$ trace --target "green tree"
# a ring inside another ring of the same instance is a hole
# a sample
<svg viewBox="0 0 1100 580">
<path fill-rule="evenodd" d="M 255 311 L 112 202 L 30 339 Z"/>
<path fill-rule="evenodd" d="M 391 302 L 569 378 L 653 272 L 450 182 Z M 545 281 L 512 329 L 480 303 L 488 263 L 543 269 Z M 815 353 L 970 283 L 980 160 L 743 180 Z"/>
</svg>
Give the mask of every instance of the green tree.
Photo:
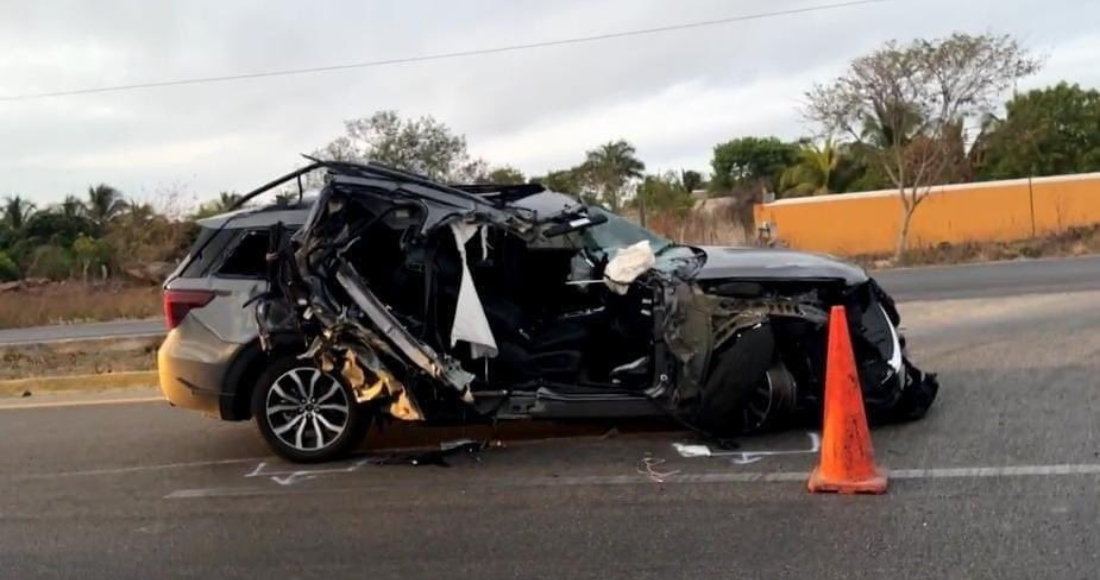
<svg viewBox="0 0 1100 580">
<path fill-rule="evenodd" d="M 523 173 L 519 170 L 510 166 L 499 166 L 488 172 L 485 181 L 495 185 L 516 185 L 525 183 L 526 179 Z"/>
<path fill-rule="evenodd" d="M 37 244 L 56 244 L 66 247 L 70 246 L 80 234 L 92 234 L 96 228 L 90 221 L 82 216 L 66 215 L 61 208 L 51 208 L 50 210 L 37 212 L 27 221 L 22 231 L 23 237 Z"/>
<path fill-rule="evenodd" d="M 127 209 L 116 217 L 110 225 L 103 241 L 110 249 L 111 263 L 115 269 L 124 270 L 133 265 L 147 264 L 153 262 L 171 262 L 177 260 L 186 253 L 198 230 L 193 221 L 185 220 L 170 220 L 164 215 L 158 213 L 148 203 L 130 203 Z"/>
<path fill-rule="evenodd" d="M 18 280 L 20 276 L 20 271 L 15 261 L 4 252 L 0 252 L 0 282 L 6 282 Z"/>
<path fill-rule="evenodd" d="M 981 179 L 1004 179 L 1100 171 L 1100 91 L 1062 82 L 1054 86 L 1030 91 L 1016 96 L 1006 103 L 1004 120 L 996 124 L 990 135 L 979 172 Z"/>
<path fill-rule="evenodd" d="M 120 191 L 109 185 L 102 183 L 87 190 L 88 199 L 85 205 L 85 210 L 90 220 L 99 228 L 103 228 L 116 216 L 126 209 L 127 204 Z"/>
<path fill-rule="evenodd" d="M 580 197 L 584 189 L 584 181 L 583 170 L 579 167 L 575 167 L 569 169 L 550 171 L 544 176 L 533 176 L 529 179 L 529 183 L 537 183 L 550 190 L 569 195 Z"/>
<path fill-rule="evenodd" d="M 635 148 L 625 140 L 606 142 L 595 149 L 587 152 L 582 171 L 589 182 L 598 193 L 600 201 L 616 212 L 620 210 L 626 187 L 634 180 L 642 176 L 645 166 L 637 157 Z"/>
<path fill-rule="evenodd" d="M 957 33 L 944 39 L 926 40 L 918 39 L 904 46 L 892 41 L 881 48 L 854 60 L 843 75 L 829 83 L 816 85 L 808 94 L 807 118 L 823 126 L 827 134 L 840 134 L 863 144 L 868 155 L 888 176 L 900 199 L 901 213 L 895 255 L 899 260 L 904 258 L 912 216 L 934 184 L 944 181 L 957 166 L 958 149 L 947 136 L 956 124 L 980 119 L 993 109 L 995 97 L 1011 88 L 1016 81 L 1037 71 L 1040 66 L 1014 38 L 1004 35 L 970 35 Z"/>
<path fill-rule="evenodd" d="M 780 176 L 785 169 L 796 162 L 798 151 L 796 144 L 784 142 L 775 137 L 742 137 L 715 146 L 711 163 L 713 174 L 710 184 L 711 190 L 717 192 L 727 192 L 736 187 L 762 187 L 775 191 Z"/>
<path fill-rule="evenodd" d="M 374 161 L 439 180 L 453 182 L 469 182 L 482 168 L 483 163 L 470 158 L 465 136 L 454 134 L 447 125 L 430 116 L 424 116 L 417 119 L 403 119 L 394 110 L 383 110 L 364 118 L 345 121 L 345 135 L 339 137 L 315 152 L 314 156 L 322 159 L 359 162 Z"/>
<path fill-rule="evenodd" d="M 110 245 L 101 239 L 97 239 L 82 234 L 72 243 L 72 254 L 76 261 L 82 277 L 86 282 L 89 277 L 89 273 L 99 271 L 109 266 L 112 258 Z"/>
<path fill-rule="evenodd" d="M 28 277 L 43 278 L 54 280 L 63 280 L 72 276 L 74 267 L 73 257 L 69 250 L 57 245 L 49 244 L 38 246 L 32 251 L 30 263 L 26 269 Z"/>
<path fill-rule="evenodd" d="M 680 185 L 690 194 L 696 191 L 703 188 L 707 185 L 701 173 L 693 170 L 681 170 L 679 178 Z"/>
<path fill-rule="evenodd" d="M 664 214 L 681 219 L 691 210 L 694 202 L 691 195 L 691 190 L 686 187 L 682 180 L 682 176 L 670 171 L 660 175 L 646 175 L 639 185 L 634 203 L 638 209 L 641 225 L 647 227 L 649 215 Z"/>
</svg>

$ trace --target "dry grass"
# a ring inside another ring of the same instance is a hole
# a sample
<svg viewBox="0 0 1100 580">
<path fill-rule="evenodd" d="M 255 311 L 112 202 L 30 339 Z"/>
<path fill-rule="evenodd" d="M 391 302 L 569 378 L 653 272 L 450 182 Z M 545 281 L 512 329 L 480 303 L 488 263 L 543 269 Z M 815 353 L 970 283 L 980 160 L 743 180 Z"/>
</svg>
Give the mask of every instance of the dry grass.
<svg viewBox="0 0 1100 580">
<path fill-rule="evenodd" d="M 156 352 L 162 341 L 158 339 L 110 339 L 18 346 L 0 347 L 0 381 L 70 375 L 106 375 L 136 371 L 156 370 Z"/>
<path fill-rule="evenodd" d="M 114 285 L 94 285 L 70 282 L 0 294 L 0 328 L 17 328 L 47 325 L 125 319 L 142 319 L 159 315 L 162 309 L 160 291 L 158 287 Z"/>
<path fill-rule="evenodd" d="M 959 244 L 941 244 L 933 247 L 910 250 L 906 257 L 904 265 L 911 266 L 946 264 L 954 264 L 1050 257 L 1062 257 L 1077 256 L 1100 253 L 1100 224 L 1088 227 L 1070 228 L 1063 232 L 1046 237 L 1012 242 L 974 242 Z M 895 265 L 889 256 L 875 255 L 856 256 L 853 260 L 870 268 L 889 267 Z"/>
<path fill-rule="evenodd" d="M 739 246 L 753 244 L 751 206 L 732 198 L 711 198 L 697 204 L 695 208 L 686 212 L 676 212 L 658 213 L 648 216 L 647 227 L 658 233 L 679 243 L 703 245 L 726 245 Z"/>
<path fill-rule="evenodd" d="M 749 242 L 749 237 L 741 224 L 727 220 L 719 216 L 692 213 L 683 218 L 668 216 L 654 216 L 647 225 L 654 231 L 681 243 L 704 245 L 744 245 Z"/>
</svg>

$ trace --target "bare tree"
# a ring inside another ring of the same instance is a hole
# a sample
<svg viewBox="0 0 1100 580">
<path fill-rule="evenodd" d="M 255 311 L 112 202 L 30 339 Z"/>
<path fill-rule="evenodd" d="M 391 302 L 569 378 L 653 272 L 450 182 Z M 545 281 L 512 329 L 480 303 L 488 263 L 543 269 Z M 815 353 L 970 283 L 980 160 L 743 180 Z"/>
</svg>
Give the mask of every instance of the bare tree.
<svg viewBox="0 0 1100 580">
<path fill-rule="evenodd" d="M 828 84 L 817 84 L 806 94 L 808 104 L 804 112 L 808 119 L 822 126 L 825 133 L 843 136 L 859 144 L 884 171 L 898 191 L 902 210 L 895 257 L 904 258 L 912 216 L 933 186 L 952 178 L 951 172 L 958 155 L 957 139 L 950 139 L 951 133 L 968 122 L 982 118 L 994 109 L 996 97 L 1011 88 L 1017 80 L 1036 72 L 1042 66 L 1039 59 L 1031 57 L 1018 41 L 1007 35 L 970 35 L 958 33 L 943 39 L 915 40 L 905 46 L 891 40 L 883 48 L 853 61 L 845 73 Z"/>
</svg>

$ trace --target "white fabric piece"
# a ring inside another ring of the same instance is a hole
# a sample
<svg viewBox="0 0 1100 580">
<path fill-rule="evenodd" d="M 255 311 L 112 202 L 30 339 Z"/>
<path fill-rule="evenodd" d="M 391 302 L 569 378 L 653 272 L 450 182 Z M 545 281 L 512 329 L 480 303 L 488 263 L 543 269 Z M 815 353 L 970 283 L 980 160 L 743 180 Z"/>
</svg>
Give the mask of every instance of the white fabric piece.
<svg viewBox="0 0 1100 580">
<path fill-rule="evenodd" d="M 480 229 L 480 235 L 482 255 L 482 260 L 488 259 L 489 255 L 488 233 L 488 229 L 482 226 L 478 229 Z"/>
<path fill-rule="evenodd" d="M 607 278 L 607 286 L 613 291 L 619 294 L 626 294 L 629 286 L 636 278 L 654 266 L 656 260 L 655 255 L 649 244 L 648 240 L 643 240 L 637 243 L 618 250 L 616 254 L 608 263 L 605 269 L 605 278 Z"/>
<path fill-rule="evenodd" d="M 482 227 L 472 224 L 452 222 L 451 227 L 460 255 L 462 266 L 461 282 L 451 336 L 451 347 L 455 346 L 459 340 L 469 343 L 471 348 L 472 358 L 493 357 L 498 354 L 498 349 L 485 315 L 483 307 L 474 285 L 467 261 L 466 244 Z"/>
</svg>

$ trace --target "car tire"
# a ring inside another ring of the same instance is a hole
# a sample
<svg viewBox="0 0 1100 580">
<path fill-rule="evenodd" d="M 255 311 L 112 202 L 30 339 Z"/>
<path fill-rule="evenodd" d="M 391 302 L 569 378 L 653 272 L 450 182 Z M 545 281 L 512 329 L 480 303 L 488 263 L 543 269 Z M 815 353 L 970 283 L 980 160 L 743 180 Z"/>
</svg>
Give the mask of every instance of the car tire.
<svg viewBox="0 0 1100 580">
<path fill-rule="evenodd" d="M 750 417 L 749 403 L 758 387 L 767 384 L 767 371 L 772 367 L 775 354 L 775 337 L 769 325 L 764 324 L 741 334 L 731 345 L 716 352 L 716 362 L 704 385 L 695 421 L 698 427 L 715 436 L 726 437 L 741 435 L 767 421 L 768 417 Z"/>
<path fill-rule="evenodd" d="M 310 361 L 288 356 L 277 360 L 266 368 L 259 378 L 251 395 L 251 411 L 257 428 L 262 438 L 278 456 L 296 463 L 319 463 L 343 458 L 363 439 L 369 426 L 372 415 L 367 408 L 356 402 L 353 392 L 340 377 L 323 372 Z"/>
</svg>

